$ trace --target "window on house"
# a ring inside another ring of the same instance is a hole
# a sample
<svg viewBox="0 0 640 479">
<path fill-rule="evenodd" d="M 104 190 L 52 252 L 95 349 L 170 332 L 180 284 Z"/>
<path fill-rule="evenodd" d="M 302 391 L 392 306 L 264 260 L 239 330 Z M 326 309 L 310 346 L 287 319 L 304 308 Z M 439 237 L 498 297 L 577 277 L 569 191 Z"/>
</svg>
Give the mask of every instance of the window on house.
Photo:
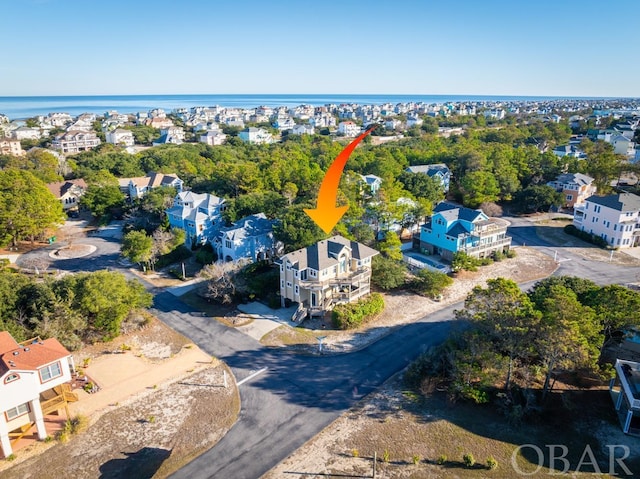
<svg viewBox="0 0 640 479">
<path fill-rule="evenodd" d="M 41 382 L 45 382 L 63 375 L 61 370 L 60 363 L 56 361 L 56 363 L 49 365 L 39 369 L 40 376 L 41 378 Z"/>
<path fill-rule="evenodd" d="M 21 377 L 17 374 L 11 374 L 7 376 L 4 381 L 5 384 L 10 382 L 18 380 Z"/>
<path fill-rule="evenodd" d="M 281 288 L 284 288 L 285 286 L 285 281 L 283 280 L 281 280 Z"/>
<path fill-rule="evenodd" d="M 287 282 L 286 284 L 287 288 L 291 288 L 292 287 L 292 283 L 288 281 Z"/>
<path fill-rule="evenodd" d="M 14 419 L 25 414 L 29 413 L 30 411 L 28 403 L 25 403 L 15 407 L 7 410 L 5 414 L 6 414 L 6 417 L 9 421 Z"/>
<path fill-rule="evenodd" d="M 617 224 L 614 224 L 614 229 L 613 227 L 614 231 L 617 231 Z"/>
<path fill-rule="evenodd" d="M 307 278 L 307 272 L 308 271 L 304 270 L 300 272 L 300 276 L 301 280 L 306 280 Z"/>
<path fill-rule="evenodd" d="M 295 295 L 299 295 L 299 286 L 297 285 L 296 284 L 294 289 Z"/>
<path fill-rule="evenodd" d="M 231 247 L 232 249 L 232 244 L 230 240 L 228 239 L 226 239 L 225 242 L 225 247 L 230 249 Z"/>
<path fill-rule="evenodd" d="M 566 199 L 567 201 L 571 201 L 573 198 L 573 196 L 571 195 L 566 195 Z"/>
<path fill-rule="evenodd" d="M 287 262 L 286 267 L 287 271 L 291 270 L 291 263 Z"/>
</svg>

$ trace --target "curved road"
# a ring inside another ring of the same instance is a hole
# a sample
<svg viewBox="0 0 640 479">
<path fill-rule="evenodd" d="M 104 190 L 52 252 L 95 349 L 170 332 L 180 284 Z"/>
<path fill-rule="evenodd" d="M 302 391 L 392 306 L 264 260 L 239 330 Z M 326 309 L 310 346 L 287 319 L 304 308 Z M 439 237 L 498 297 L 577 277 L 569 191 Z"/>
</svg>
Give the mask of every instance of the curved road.
<svg viewBox="0 0 640 479">
<path fill-rule="evenodd" d="M 312 357 L 285 353 L 281 350 L 265 347 L 242 333 L 201 315 L 170 294 L 163 291 L 155 295 L 154 312 L 164 322 L 189 338 L 202 349 L 226 362 L 231 368 L 239 384 L 242 406 L 238 421 L 217 445 L 175 473 L 173 478 L 258 478 L 298 448 L 365 395 L 373 391 L 391 376 L 404 368 L 425 349 L 444 340 L 455 323 L 451 321 L 454 309 L 461 307 L 461 303 L 447 307 L 430 316 L 405 326 L 396 328 L 380 340 L 359 352 L 338 356 Z M 525 243 L 553 257 L 557 252 L 560 263 L 555 275 L 575 275 L 590 279 L 600 284 L 636 282 L 640 269 L 590 261 L 548 243 L 538 237 L 529 221 L 517 218 L 509 218 L 512 223 L 509 232 L 516 245 Z M 52 268 L 73 271 L 118 268 L 119 239 L 107 230 L 100 234 L 76 241 L 97 246 L 97 251 L 83 258 L 54 261 Z M 34 252 L 23 256 L 19 263 L 34 255 L 43 253 Z M 61 247 L 53 245 L 49 250 Z"/>
</svg>

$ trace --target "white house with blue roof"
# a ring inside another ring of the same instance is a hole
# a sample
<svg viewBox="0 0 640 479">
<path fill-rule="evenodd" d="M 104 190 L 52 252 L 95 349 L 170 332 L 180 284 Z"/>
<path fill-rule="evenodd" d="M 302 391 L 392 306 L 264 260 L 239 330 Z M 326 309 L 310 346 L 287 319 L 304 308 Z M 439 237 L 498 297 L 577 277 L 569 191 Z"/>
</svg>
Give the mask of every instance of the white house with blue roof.
<svg viewBox="0 0 640 479">
<path fill-rule="evenodd" d="M 475 210 L 444 202 L 442 202 L 436 206 L 430 219 L 421 227 L 419 239 L 420 250 L 426 253 L 439 255 L 444 259 L 451 261 L 456 252 L 462 251 L 471 256 L 480 258 L 491 256 L 495 251 L 505 252 L 510 248 L 511 238 L 506 233 L 509 222 L 498 218 L 490 218 L 480 210 Z"/>
<path fill-rule="evenodd" d="M 237 261 L 246 258 L 252 262 L 276 258 L 282 251 L 282 244 L 275 240 L 273 233 L 274 221 L 267 219 L 263 212 L 245 217 L 235 222 L 232 226 L 222 228 L 214 241 L 213 245 L 219 259 L 226 261 Z"/>
<path fill-rule="evenodd" d="M 180 192 L 175 198 L 173 206 L 166 211 L 169 223 L 173 227 L 184 230 L 186 234 L 185 244 L 189 245 L 202 244 L 211 242 L 215 239 L 224 223 L 222 218 L 222 214 L 226 207 L 225 200 L 214 195 L 208 194 L 197 194 L 190 191 Z"/>
<path fill-rule="evenodd" d="M 422 165 L 416 165 L 408 167 L 405 171 L 416 174 L 425 174 L 430 177 L 439 179 L 444 189 L 445 193 L 448 193 L 450 184 L 451 173 L 448 167 L 443 162 L 438 164 Z"/>
</svg>

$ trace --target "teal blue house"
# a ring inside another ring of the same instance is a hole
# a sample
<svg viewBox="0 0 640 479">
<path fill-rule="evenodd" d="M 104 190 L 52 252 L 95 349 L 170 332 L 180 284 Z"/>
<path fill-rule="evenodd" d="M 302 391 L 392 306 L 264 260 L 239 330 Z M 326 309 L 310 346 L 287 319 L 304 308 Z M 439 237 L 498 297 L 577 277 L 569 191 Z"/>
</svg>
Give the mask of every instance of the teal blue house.
<svg viewBox="0 0 640 479">
<path fill-rule="evenodd" d="M 509 222 L 498 218 L 490 218 L 481 211 L 458 206 L 446 202 L 442 202 L 436 206 L 430 219 L 421 227 L 419 239 L 419 247 L 423 253 L 439 255 L 444 259 L 451 261 L 456 252 L 461 251 L 478 258 L 488 257 L 497 251 L 506 252 L 511 244 L 511 238 L 506 235 Z"/>
</svg>

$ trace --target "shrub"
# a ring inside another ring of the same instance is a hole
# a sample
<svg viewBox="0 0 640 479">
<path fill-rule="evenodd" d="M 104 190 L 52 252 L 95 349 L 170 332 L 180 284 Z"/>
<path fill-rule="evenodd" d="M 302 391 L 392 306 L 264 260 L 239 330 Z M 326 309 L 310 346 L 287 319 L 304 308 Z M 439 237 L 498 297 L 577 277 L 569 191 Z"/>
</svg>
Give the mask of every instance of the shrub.
<svg viewBox="0 0 640 479">
<path fill-rule="evenodd" d="M 369 297 L 362 299 L 355 303 L 341 304 L 336 306 L 332 313 L 332 319 L 333 323 L 336 328 L 344 330 L 358 327 L 368 320 L 374 317 L 384 309 L 384 300 L 381 294 L 377 293 L 372 293 Z"/>
<path fill-rule="evenodd" d="M 192 256 L 192 252 L 185 245 L 181 245 L 176 248 L 170 252 L 164 255 L 160 256 L 155 264 L 155 269 L 160 269 L 164 267 L 184 260 Z"/>
<path fill-rule="evenodd" d="M 609 247 L 609 243 L 605 240 L 599 236 L 577 229 L 573 224 L 569 224 L 564 227 L 564 232 L 570 235 L 575 236 L 582 240 L 603 248 Z"/>
<path fill-rule="evenodd" d="M 489 456 L 487 459 L 487 465 L 488 469 L 492 470 L 497 468 L 498 467 L 498 463 L 496 459 L 492 456 Z"/>
<path fill-rule="evenodd" d="M 382 455 L 382 460 L 384 463 L 388 463 L 390 460 L 390 454 L 388 450 L 386 449 L 385 449 Z"/>
<path fill-rule="evenodd" d="M 496 250 L 493 254 L 493 260 L 497 262 L 498 262 L 502 261 L 505 257 L 505 255 L 502 251 L 498 250 Z"/>
<path fill-rule="evenodd" d="M 81 415 L 80 414 L 68 421 L 70 424 L 70 430 L 71 434 L 78 434 L 84 432 L 88 428 L 89 424 L 89 420 L 87 416 Z"/>
<path fill-rule="evenodd" d="M 378 255 L 373 258 L 372 267 L 372 278 L 371 280 L 374 285 L 384 290 L 390 290 L 398 288 L 404 285 L 407 271 L 406 265 L 404 263 Z"/>
<path fill-rule="evenodd" d="M 201 264 L 201 265 L 210 264 L 214 262 L 218 259 L 216 254 L 211 245 L 207 243 L 200 248 L 197 252 L 195 257 L 197 262 Z"/>
<path fill-rule="evenodd" d="M 5 460 L 10 462 L 16 459 L 16 455 L 12 453 L 13 454 L 11 454 L 5 458 Z"/>
<path fill-rule="evenodd" d="M 463 270 L 472 271 L 477 271 L 477 267 L 481 264 L 479 260 L 461 251 L 460 251 L 453 254 L 452 267 L 451 265 L 453 271 L 456 272 Z"/>
<path fill-rule="evenodd" d="M 442 465 L 446 463 L 448 459 L 446 455 L 442 454 L 437 458 L 436 462 L 438 465 Z"/>
<path fill-rule="evenodd" d="M 353 449 L 352 451 L 352 455 L 354 458 L 358 458 L 359 457 L 359 453 L 358 449 Z"/>
<path fill-rule="evenodd" d="M 507 258 L 513 258 L 517 256 L 516 251 L 512 249 L 509 249 L 505 254 Z"/>
<path fill-rule="evenodd" d="M 418 455 L 413 455 L 412 460 L 413 464 L 415 465 L 419 464 L 420 460 L 420 456 Z"/>
<path fill-rule="evenodd" d="M 435 297 L 439 295 L 449 286 L 453 283 L 452 279 L 444 273 L 430 270 L 426 268 L 421 270 L 417 273 L 415 278 L 411 283 L 411 289 L 415 291 L 416 293 L 425 295 L 431 297 Z"/>
<path fill-rule="evenodd" d="M 473 467 L 475 464 L 475 459 L 473 455 L 474 454 L 468 453 L 463 456 L 463 461 L 466 467 Z"/>
</svg>

